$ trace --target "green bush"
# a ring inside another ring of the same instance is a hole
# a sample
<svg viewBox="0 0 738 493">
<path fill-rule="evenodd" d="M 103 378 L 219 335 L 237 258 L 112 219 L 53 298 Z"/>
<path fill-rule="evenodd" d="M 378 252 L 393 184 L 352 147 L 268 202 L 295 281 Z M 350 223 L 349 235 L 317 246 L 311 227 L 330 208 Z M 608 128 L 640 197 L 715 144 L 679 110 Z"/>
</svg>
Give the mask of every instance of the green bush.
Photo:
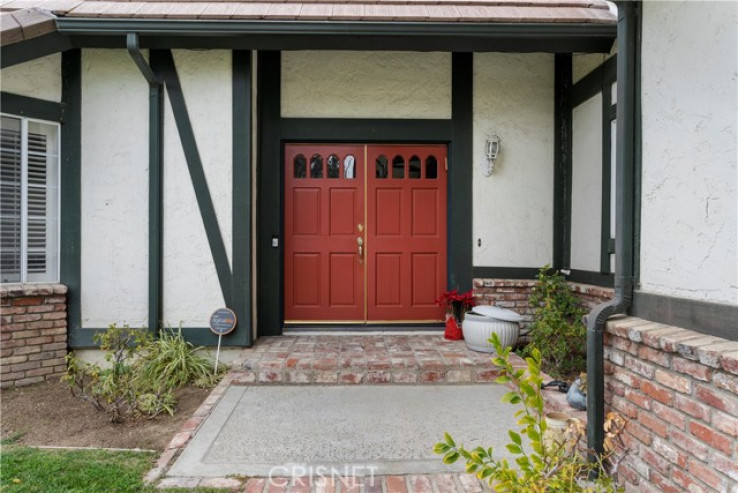
<svg viewBox="0 0 738 493">
<path fill-rule="evenodd" d="M 508 430 L 510 441 L 506 446 L 507 451 L 515 457 L 513 466 L 507 459 L 495 459 L 493 449 L 480 447 L 471 450 L 456 445 L 452 437 L 446 432 L 443 441 L 435 445 L 434 452 L 443 456 L 444 463 L 451 464 L 463 457 L 466 461 L 466 472 L 475 474 L 478 478 L 488 481 L 495 491 L 516 493 L 591 492 L 619 492 L 612 476 L 616 472 L 619 461 L 601 459 L 593 464 L 577 452 L 577 445 L 583 434 L 583 429 L 574 428 L 564 443 L 545 439 L 547 424 L 544 417 L 544 403 L 541 392 L 541 354 L 535 347 L 530 350 L 531 356 L 526 358 L 527 368 L 514 368 L 509 359 L 511 348 L 502 348 L 498 337 L 495 333 L 490 340 L 494 345 L 498 355 L 491 361 L 501 369 L 501 376 L 497 378 L 498 383 L 511 384 L 514 389 L 503 397 L 502 401 L 523 407 L 515 413 L 521 427 L 519 432 Z M 606 459 L 611 459 L 616 451 L 621 453 L 620 461 L 625 453 L 620 437 L 624 424 L 617 426 L 607 424 L 611 455 Z M 586 480 L 591 473 L 604 468 L 606 461 L 610 466 L 610 475 L 603 473 L 594 481 Z"/>
<path fill-rule="evenodd" d="M 160 331 L 159 338 L 147 344 L 145 353 L 142 358 L 140 372 L 140 378 L 146 381 L 159 380 L 168 386 L 176 388 L 189 383 L 202 387 L 211 387 L 218 381 L 220 375 L 225 369 L 224 365 L 219 365 L 218 372 L 214 372 L 213 363 L 195 353 L 202 348 L 197 348 L 183 338 L 180 331 L 175 332 L 171 328 Z"/>
<path fill-rule="evenodd" d="M 566 376 L 583 371 L 586 367 L 586 329 L 582 320 L 586 312 L 579 304 L 564 276 L 559 272 L 552 272 L 547 264 L 539 272 L 536 285 L 532 288 L 529 297 L 529 305 L 533 310 L 534 319 L 530 329 L 530 343 L 528 347 L 537 347 L 541 352 L 543 365 L 547 373 L 557 376 Z M 531 356 L 531 351 L 527 348 L 523 350 L 523 356 Z"/>
<path fill-rule="evenodd" d="M 113 324 L 104 332 L 95 335 L 95 341 L 105 353 L 105 358 L 108 363 L 104 368 L 97 364 L 82 363 L 73 352 L 67 356 L 68 369 L 62 380 L 68 384 L 73 394 L 91 403 L 96 409 L 109 415 L 112 422 L 121 422 L 127 418 L 148 418 L 163 413 L 174 414 L 176 401 L 173 392 L 176 388 L 189 383 L 204 387 L 213 386 L 219 379 L 225 367 L 221 365 L 216 373 L 208 360 L 196 354 L 197 349 L 185 341 L 180 332 L 162 331 L 158 339 L 153 339 L 147 329 L 137 329 Z"/>
</svg>

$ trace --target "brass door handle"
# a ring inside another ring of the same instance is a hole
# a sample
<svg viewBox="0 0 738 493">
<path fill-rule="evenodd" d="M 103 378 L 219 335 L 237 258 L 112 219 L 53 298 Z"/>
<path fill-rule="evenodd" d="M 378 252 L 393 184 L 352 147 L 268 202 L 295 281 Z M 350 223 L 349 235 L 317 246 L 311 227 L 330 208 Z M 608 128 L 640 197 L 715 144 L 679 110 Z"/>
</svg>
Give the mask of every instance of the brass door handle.
<svg viewBox="0 0 738 493">
<path fill-rule="evenodd" d="M 357 237 L 358 250 L 358 254 L 359 262 L 362 263 L 363 261 L 363 247 L 364 241 L 362 237 Z"/>
</svg>

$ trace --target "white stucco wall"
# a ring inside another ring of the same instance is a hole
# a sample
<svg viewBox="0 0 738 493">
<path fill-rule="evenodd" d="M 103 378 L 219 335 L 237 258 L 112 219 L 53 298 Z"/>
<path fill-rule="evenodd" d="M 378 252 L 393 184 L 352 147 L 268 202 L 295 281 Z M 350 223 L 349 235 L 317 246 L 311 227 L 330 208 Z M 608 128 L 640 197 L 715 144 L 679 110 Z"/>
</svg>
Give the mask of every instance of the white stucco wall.
<svg viewBox="0 0 738 493">
<path fill-rule="evenodd" d="M 83 50 L 82 54 L 81 205 L 81 315 L 83 327 L 105 327 L 112 323 L 140 326 L 147 323 L 148 231 L 148 85 L 125 50 Z"/>
<path fill-rule="evenodd" d="M 302 51 L 282 53 L 282 91 L 281 114 L 286 117 L 387 118 L 451 118 L 451 53 L 372 52 Z"/>
<path fill-rule="evenodd" d="M 112 323 L 142 325 L 147 323 L 148 293 L 148 86 L 125 50 L 85 50 L 83 54 L 82 151 L 82 322 L 84 327 L 101 327 Z M 168 98 L 165 102 L 163 196 L 163 321 L 173 326 L 206 326 L 211 312 L 224 302 L 171 107 Z M 231 110 L 231 57 L 228 51 L 175 51 L 174 56 L 208 184 L 229 260 L 231 253 L 231 175 L 232 153 Z"/>
<path fill-rule="evenodd" d="M 519 54 L 477 53 L 474 57 L 474 86 L 473 229 L 473 262 L 475 266 L 538 267 L 552 261 L 554 94 L 554 56 L 547 54 Z M 483 177 L 484 149 L 487 134 L 497 134 L 501 142 L 501 151 L 493 174 L 489 177 Z"/>
<path fill-rule="evenodd" d="M 609 53 L 588 53 L 574 54 L 572 57 L 572 77 L 573 83 L 576 83 L 593 71 L 607 60 L 612 57 L 617 53 L 617 44 L 615 43 Z"/>
<path fill-rule="evenodd" d="M 571 268 L 592 271 L 600 271 L 600 257 L 602 182 L 602 94 L 600 93 L 574 108 L 572 118 L 572 200 L 571 223 Z"/>
<path fill-rule="evenodd" d="M 164 153 L 163 270 L 163 320 L 170 325 L 207 327 L 212 311 L 225 305 L 210 249 L 171 107 L 167 98 L 165 106 L 164 131 Z M 232 237 L 231 219 L 232 157 L 231 54 L 227 51 L 196 51 L 174 50 L 174 58 L 223 240 L 230 261 Z"/>
<path fill-rule="evenodd" d="M 655 293 L 722 302 L 738 303 L 738 266 L 736 246 L 738 242 L 737 138 L 738 90 L 738 6 L 733 2 L 643 2 L 642 72 L 643 152 L 641 234 L 641 290 Z"/>
<path fill-rule="evenodd" d="M 54 54 L 0 70 L 0 89 L 5 92 L 57 102 L 61 102 L 61 54 Z"/>
</svg>

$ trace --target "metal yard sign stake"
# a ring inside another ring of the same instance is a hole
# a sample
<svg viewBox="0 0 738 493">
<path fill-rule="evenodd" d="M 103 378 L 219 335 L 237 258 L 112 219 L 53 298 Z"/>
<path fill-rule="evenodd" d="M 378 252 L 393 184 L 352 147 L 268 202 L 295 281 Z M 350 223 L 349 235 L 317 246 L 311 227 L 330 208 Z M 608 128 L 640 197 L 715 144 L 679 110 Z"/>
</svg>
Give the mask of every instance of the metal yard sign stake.
<svg viewBox="0 0 738 493">
<path fill-rule="evenodd" d="M 221 346 L 222 336 L 231 333 L 235 328 L 237 322 L 237 318 L 234 312 L 231 309 L 223 307 L 214 311 L 210 318 L 210 328 L 212 332 L 218 336 L 218 342 L 214 367 L 214 374 L 217 374 L 218 369 L 219 357 Z"/>
</svg>

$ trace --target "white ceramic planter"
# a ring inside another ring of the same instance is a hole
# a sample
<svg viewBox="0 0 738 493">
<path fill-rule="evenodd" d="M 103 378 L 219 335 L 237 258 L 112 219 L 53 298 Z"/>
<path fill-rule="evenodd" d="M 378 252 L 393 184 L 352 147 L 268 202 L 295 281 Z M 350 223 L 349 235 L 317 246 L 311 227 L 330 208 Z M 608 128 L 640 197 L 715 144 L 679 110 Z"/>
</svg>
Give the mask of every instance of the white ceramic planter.
<svg viewBox="0 0 738 493">
<path fill-rule="evenodd" d="M 520 328 L 518 322 L 505 321 L 485 316 L 477 315 L 473 313 L 467 313 L 462 324 L 462 329 L 464 338 L 468 347 L 473 350 L 483 352 L 494 352 L 494 348 L 488 340 L 494 332 L 497 334 L 503 347 L 508 346 L 512 346 L 516 343 L 519 336 Z"/>
</svg>

